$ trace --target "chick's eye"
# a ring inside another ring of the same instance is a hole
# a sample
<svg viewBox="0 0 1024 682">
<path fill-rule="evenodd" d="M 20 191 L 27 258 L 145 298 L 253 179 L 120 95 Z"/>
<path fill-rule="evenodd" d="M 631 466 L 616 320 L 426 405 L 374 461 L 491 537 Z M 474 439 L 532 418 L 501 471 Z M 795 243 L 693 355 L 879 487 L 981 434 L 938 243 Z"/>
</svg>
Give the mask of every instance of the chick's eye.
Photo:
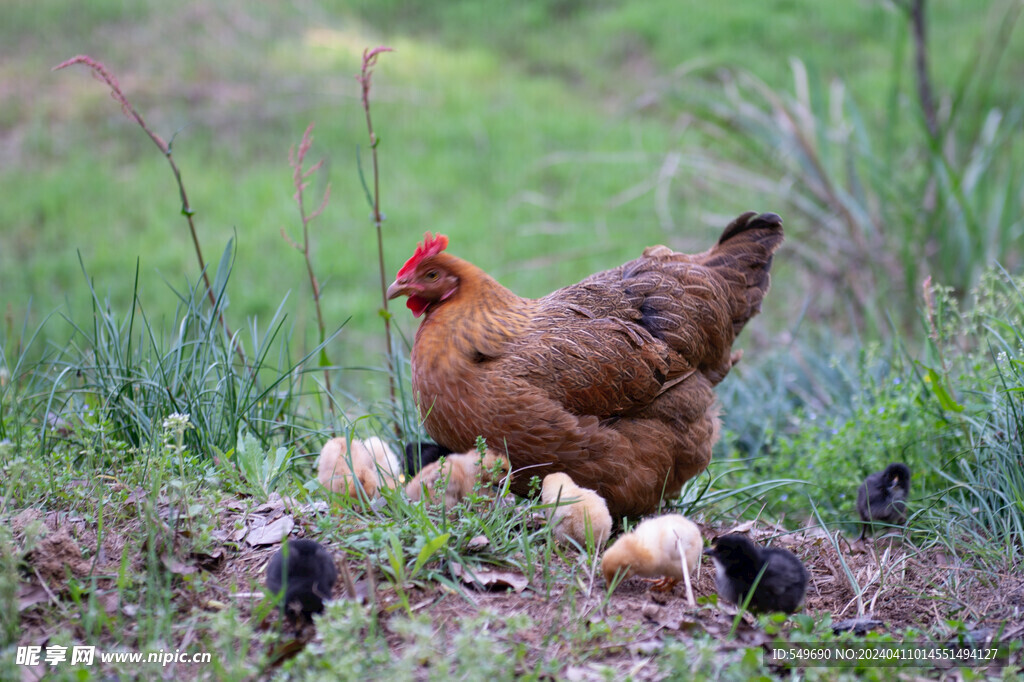
<svg viewBox="0 0 1024 682">
<path fill-rule="evenodd" d="M 436 281 L 439 277 L 439 273 L 435 270 L 431 270 L 425 274 L 425 278 L 429 281 Z"/>
</svg>

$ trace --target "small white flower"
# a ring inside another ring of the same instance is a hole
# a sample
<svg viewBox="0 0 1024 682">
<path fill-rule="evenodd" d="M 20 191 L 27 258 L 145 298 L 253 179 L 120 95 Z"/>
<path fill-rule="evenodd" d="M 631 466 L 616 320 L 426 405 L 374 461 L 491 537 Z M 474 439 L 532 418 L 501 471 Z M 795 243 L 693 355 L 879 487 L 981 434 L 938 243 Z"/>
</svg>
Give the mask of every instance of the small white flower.
<svg viewBox="0 0 1024 682">
<path fill-rule="evenodd" d="M 165 418 L 162 424 L 163 428 L 167 431 L 172 431 L 183 432 L 190 428 L 194 428 L 194 426 L 190 421 L 190 415 L 187 413 L 173 413 Z"/>
</svg>

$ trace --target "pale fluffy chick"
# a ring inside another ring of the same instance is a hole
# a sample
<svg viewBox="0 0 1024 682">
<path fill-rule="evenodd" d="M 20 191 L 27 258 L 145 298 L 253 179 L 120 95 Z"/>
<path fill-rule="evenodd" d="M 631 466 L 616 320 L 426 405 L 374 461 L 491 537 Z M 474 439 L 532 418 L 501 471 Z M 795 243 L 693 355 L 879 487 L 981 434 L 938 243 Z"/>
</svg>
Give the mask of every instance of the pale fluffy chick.
<svg viewBox="0 0 1024 682">
<path fill-rule="evenodd" d="M 371 453 L 376 466 L 378 477 L 382 486 L 391 489 L 398 487 L 402 480 L 402 461 L 383 439 L 373 436 L 362 441 L 363 446 Z"/>
<path fill-rule="evenodd" d="M 548 523 L 553 526 L 556 538 L 563 542 L 572 539 L 582 547 L 586 547 L 587 525 L 591 527 L 595 546 L 602 547 L 611 532 L 612 520 L 605 500 L 595 491 L 577 486 L 566 473 L 555 473 L 545 477 L 542 484 L 541 497 L 543 503 L 553 505 L 557 502 L 559 506 L 548 509 Z"/>
<path fill-rule="evenodd" d="M 345 438 L 335 438 L 328 441 L 322 449 L 318 462 L 318 479 L 323 486 L 329 490 L 356 496 L 356 479 L 360 483 L 367 495 L 373 499 L 382 487 L 394 488 L 398 485 L 401 469 L 400 460 L 384 441 L 376 436 L 363 440 L 352 440 L 350 453 Z M 351 458 L 351 470 L 348 464 Z"/>
<path fill-rule="evenodd" d="M 463 453 L 446 455 L 439 461 L 430 464 L 421 469 L 405 488 L 406 494 L 411 500 L 438 499 L 443 492 L 444 508 L 451 508 L 471 493 L 478 479 L 485 484 L 492 483 L 491 472 L 499 461 L 503 472 L 508 470 L 507 458 L 494 454 L 489 448 L 482 458 L 476 450 Z"/>
<path fill-rule="evenodd" d="M 693 572 L 698 565 L 703 547 L 702 537 L 699 528 L 690 520 L 680 514 L 670 514 L 643 521 L 632 531 L 619 538 L 605 553 L 602 560 L 602 571 L 609 586 L 617 572 L 624 568 L 624 579 L 635 575 L 650 578 L 661 578 L 657 585 L 663 589 L 669 589 L 680 579 L 690 580 L 688 574 L 684 576 L 678 543 L 682 544 L 689 574 Z"/>
</svg>

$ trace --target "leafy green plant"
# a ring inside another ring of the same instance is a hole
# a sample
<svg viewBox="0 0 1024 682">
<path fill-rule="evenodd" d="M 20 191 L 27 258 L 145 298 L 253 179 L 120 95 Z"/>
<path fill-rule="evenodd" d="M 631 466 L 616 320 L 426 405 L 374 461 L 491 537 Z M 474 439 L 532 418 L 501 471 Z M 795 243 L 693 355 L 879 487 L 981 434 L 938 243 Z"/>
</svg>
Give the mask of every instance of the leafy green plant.
<svg viewBox="0 0 1024 682">
<path fill-rule="evenodd" d="M 939 371 L 930 368 L 927 378 L 942 409 L 952 414 L 961 435 L 958 455 L 948 458 L 940 473 L 948 486 L 942 499 L 953 511 L 952 518 L 943 519 L 935 509 L 929 509 L 928 517 L 948 528 L 947 537 L 968 538 L 976 555 L 988 564 L 1015 565 L 1024 551 L 1024 451 L 1021 444 L 1024 433 L 1024 316 L 1024 294 L 1019 280 L 998 269 L 984 275 L 974 293 L 974 306 L 964 314 L 943 289 L 935 290 L 928 309 L 929 345 Z M 949 386 L 939 392 L 936 386 Z"/>
<path fill-rule="evenodd" d="M 349 680 L 382 679 L 405 679 L 427 675 L 432 679 L 492 679 L 499 680 L 538 679 L 537 674 L 527 666 L 527 647 L 519 641 L 518 635 L 532 623 L 523 615 L 495 622 L 494 614 L 485 612 L 475 617 L 462 617 L 444 628 L 436 628 L 423 616 L 392 616 L 386 624 L 387 629 L 401 639 L 400 653 L 392 656 L 383 633 L 384 624 L 375 613 L 352 601 L 340 600 L 328 606 L 321 623 L 322 639 L 315 647 L 309 648 L 284 667 L 302 679 L 318 679 L 326 674 L 335 679 Z"/>
<path fill-rule="evenodd" d="M 211 616 L 208 631 L 205 635 L 205 650 L 212 652 L 211 661 L 214 676 L 218 679 L 227 680 L 248 680 L 266 672 L 267 651 L 272 637 L 266 632 L 259 632 L 253 626 L 253 620 L 248 619 L 239 609 L 231 605 Z"/>
<path fill-rule="evenodd" d="M 804 368 L 832 368 L 807 379 L 802 372 L 785 372 L 789 382 L 823 385 L 838 367 L 850 394 L 843 398 L 815 398 L 816 393 L 778 385 L 749 370 L 733 380 L 726 413 L 754 414 L 747 404 L 768 403 L 777 395 L 789 401 L 786 413 L 762 416 L 762 424 L 728 417 L 722 456 L 713 461 L 708 473 L 688 483 L 679 502 L 687 514 L 698 510 L 711 518 L 759 515 L 813 520 L 818 526 L 856 532 L 855 491 L 866 475 L 894 461 L 906 462 L 913 472 L 909 524 L 913 542 L 922 548 L 941 542 L 951 554 L 994 570 L 1014 564 L 1020 557 L 1024 526 L 1020 439 L 1022 407 L 1021 401 L 1024 304 L 1019 280 L 997 269 L 983 272 L 969 300 L 961 306 L 948 288 L 932 285 L 927 289 L 922 318 L 927 334 L 925 347 L 915 356 L 906 347 L 887 352 L 865 351 L 854 357 L 834 356 L 832 363 L 809 359 Z M 813 349 L 801 348 L 803 358 L 813 358 Z M 856 595 L 868 586 L 851 582 Z M 885 576 L 879 575 L 878 591 L 886 588 Z"/>
<path fill-rule="evenodd" d="M 759 648 L 750 647 L 725 653 L 721 651 L 715 639 L 707 636 L 700 636 L 692 639 L 673 638 L 668 640 L 659 659 L 659 667 L 667 680 L 762 680 L 766 681 L 771 679 L 769 670 L 762 665 Z"/>
<path fill-rule="evenodd" d="M 266 451 L 255 437 L 243 428 L 239 433 L 237 443 L 233 453 L 235 462 L 243 478 L 250 488 L 260 494 L 264 500 L 272 492 L 276 490 L 293 461 L 293 448 L 278 447 L 271 453 Z"/>
<path fill-rule="evenodd" d="M 390 533 L 389 538 L 389 545 L 387 549 L 388 562 L 383 567 L 395 586 L 404 609 L 411 615 L 411 608 L 406 587 L 418 577 L 425 564 L 444 548 L 450 538 L 450 533 L 441 534 L 427 540 L 420 549 L 410 569 L 407 565 L 404 548 L 397 533 Z"/>
</svg>

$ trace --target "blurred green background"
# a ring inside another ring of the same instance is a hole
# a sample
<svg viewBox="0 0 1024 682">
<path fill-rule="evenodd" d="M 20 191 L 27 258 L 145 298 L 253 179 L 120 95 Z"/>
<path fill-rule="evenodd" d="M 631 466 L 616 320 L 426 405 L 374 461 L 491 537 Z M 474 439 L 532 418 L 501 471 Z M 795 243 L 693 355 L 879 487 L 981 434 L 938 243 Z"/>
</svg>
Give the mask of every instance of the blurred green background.
<svg viewBox="0 0 1024 682">
<path fill-rule="evenodd" d="M 473 261 L 519 294 L 535 297 L 636 256 L 647 244 L 666 243 L 680 250 L 704 250 L 730 218 L 748 209 L 778 211 L 786 220 L 788 240 L 775 262 L 776 287 L 740 345 L 789 343 L 800 319 L 837 335 L 885 336 L 891 324 L 916 331 L 917 288 L 927 274 L 964 292 L 982 266 L 996 260 L 1016 270 L 1022 226 L 1020 115 L 1024 38 L 1015 28 L 1020 1 L 934 2 L 927 4 L 929 66 L 941 131 L 930 137 L 921 117 L 908 16 L 902 4 L 880 0 L 608 1 L 528 0 L 521 2 L 154 2 L 20 0 L 6 4 L 0 31 L 0 280 L 7 337 L 57 311 L 77 319 L 92 306 L 78 258 L 116 311 L 128 308 L 138 259 L 141 304 L 152 319 L 172 322 L 176 294 L 199 274 L 173 177 L 159 151 L 83 66 L 52 73 L 51 67 L 79 53 L 105 63 L 152 129 L 169 140 L 192 202 L 205 258 L 214 269 L 229 239 L 237 245 L 227 316 L 235 329 L 269 318 L 284 298 L 294 346 L 309 348 L 315 341 L 314 312 L 302 258 L 280 236 L 301 236 L 287 153 L 311 121 L 316 123 L 310 161 L 327 160 L 308 191 L 311 209 L 330 181 L 332 200 L 311 231 L 328 327 L 352 319 L 328 350 L 337 365 L 383 364 L 375 236 L 357 166 L 358 149 L 368 170 L 367 137 L 356 76 L 363 48 L 388 44 L 374 77 L 372 104 L 379 144 L 386 270 L 389 281 L 426 229 L 448 233 L 452 252 Z M 353 375 L 344 387 L 359 395 L 383 382 Z M 400 330 L 410 338 L 417 322 L 400 306 L 393 309 Z M 48 323 L 43 334 L 57 339 L 70 328 Z"/>
</svg>

